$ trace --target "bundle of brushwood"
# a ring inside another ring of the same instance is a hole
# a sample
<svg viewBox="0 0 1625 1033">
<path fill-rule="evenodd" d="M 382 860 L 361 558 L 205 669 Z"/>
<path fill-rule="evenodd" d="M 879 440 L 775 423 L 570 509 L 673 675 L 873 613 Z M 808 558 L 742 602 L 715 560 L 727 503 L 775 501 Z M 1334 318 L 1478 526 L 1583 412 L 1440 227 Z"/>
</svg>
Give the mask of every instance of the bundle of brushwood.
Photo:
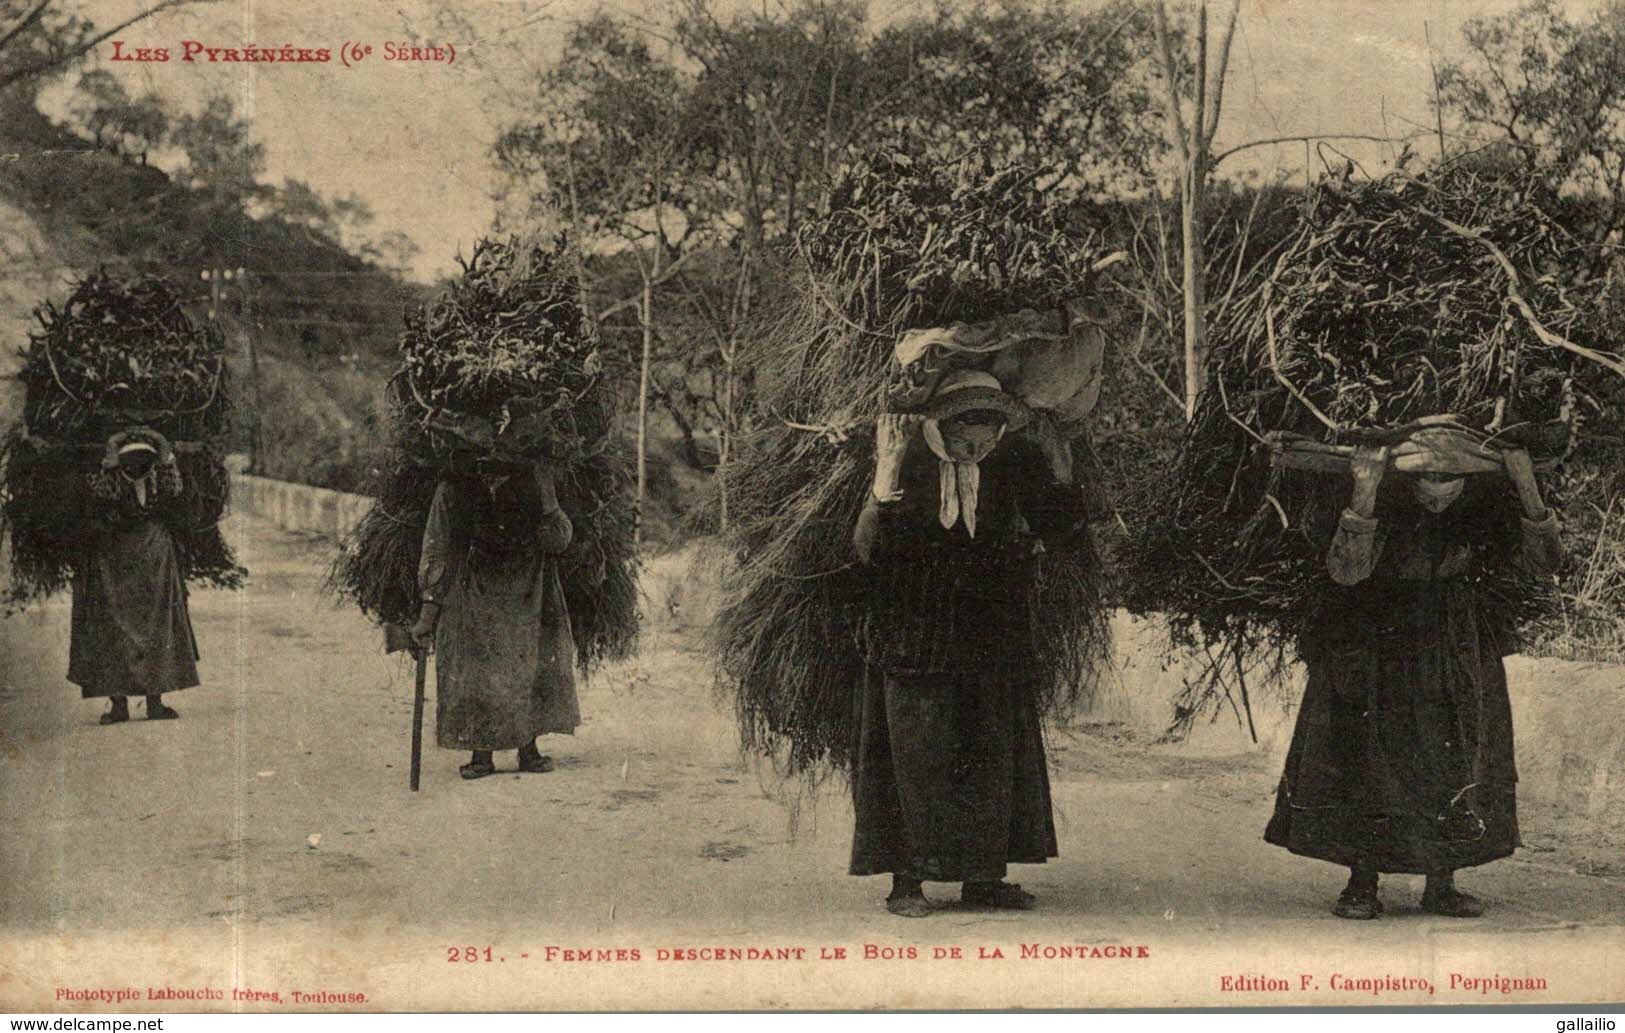
<svg viewBox="0 0 1625 1033">
<path fill-rule="evenodd" d="M 1394 445 L 1397 473 L 1501 477 L 1500 449 L 1522 447 L 1549 464 L 1586 448 L 1591 387 L 1625 373 L 1625 365 L 1607 343 L 1605 253 L 1568 232 L 1569 204 L 1533 175 L 1447 164 L 1413 175 L 1402 168 L 1375 180 L 1355 180 L 1350 170 L 1324 178 L 1305 196 L 1296 230 L 1250 287 L 1213 314 L 1206 387 L 1186 433 L 1176 473 L 1134 506 L 1142 521 L 1131 556 L 1130 609 L 1165 615 L 1178 643 L 1204 649 L 1210 665 L 1179 702 L 1174 727 L 1186 726 L 1258 671 L 1254 686 L 1284 672 L 1318 594 L 1329 583 L 1324 552 L 1350 489 L 1346 458 L 1356 444 Z M 1496 615 L 1515 623 L 1532 618 L 1551 602 L 1549 589 L 1499 567 L 1475 572 Z"/>
<path fill-rule="evenodd" d="M 731 521 L 721 540 L 726 596 L 714 630 L 721 694 L 735 702 L 744 745 L 779 762 L 786 774 L 812 777 L 849 768 L 854 728 L 853 700 L 864 668 L 853 625 L 869 576 L 852 558 L 851 533 L 873 477 L 873 422 L 919 386 L 894 356 L 900 341 L 918 331 L 924 356 L 937 329 L 956 341 L 994 339 L 987 327 L 1006 326 L 1019 344 L 1055 349 L 1069 342 L 1068 313 L 1093 292 L 1099 235 L 1069 206 L 1041 186 L 1042 171 L 976 154 L 947 163 L 891 152 L 855 162 L 842 171 L 828 213 L 805 227 L 798 242 L 801 283 L 792 301 L 763 319 L 749 348 L 756 361 L 751 427 L 726 472 Z M 1042 555 L 1030 599 L 1039 669 L 1049 677 L 1041 699 L 1054 713 L 1070 709 L 1107 641 L 1100 605 L 1102 571 L 1092 546 Z M 1037 390 L 1026 402 L 1039 409 Z"/>
<path fill-rule="evenodd" d="M 16 608 L 66 588 L 85 547 L 85 524 L 99 515 L 89 481 L 100 471 L 110 437 L 140 427 L 159 433 L 172 445 L 184 489 L 178 502 L 162 515 L 173 531 L 184 577 L 194 583 L 239 588 L 246 572 L 236 562 L 218 527 L 230 492 L 222 445 L 232 423 L 223 335 L 215 324 L 194 321 L 184 309 L 182 296 L 171 282 L 155 277 L 120 279 L 98 270 L 77 282 L 61 308 L 48 300 L 34 311 L 40 327 L 30 333 L 19 376 L 24 385 L 23 419 L 0 440 L 1 529 L 9 534 L 12 569 L 5 602 Z"/>
<path fill-rule="evenodd" d="M 375 502 L 344 547 L 330 574 L 330 584 L 379 623 L 409 626 L 416 620 L 420 598 L 416 583 L 421 540 L 436 485 L 444 474 L 482 460 L 548 464 L 554 471 L 560 503 L 574 525 L 573 540 L 560 569 L 581 668 L 588 673 L 603 661 L 630 656 L 638 629 L 634 509 L 630 461 L 615 429 L 612 396 L 601 374 L 596 338 L 584 316 L 569 242 L 563 238 L 481 240 L 446 293 L 407 314 L 401 341 L 402 365 L 388 386 L 391 462 L 373 487 Z"/>
</svg>

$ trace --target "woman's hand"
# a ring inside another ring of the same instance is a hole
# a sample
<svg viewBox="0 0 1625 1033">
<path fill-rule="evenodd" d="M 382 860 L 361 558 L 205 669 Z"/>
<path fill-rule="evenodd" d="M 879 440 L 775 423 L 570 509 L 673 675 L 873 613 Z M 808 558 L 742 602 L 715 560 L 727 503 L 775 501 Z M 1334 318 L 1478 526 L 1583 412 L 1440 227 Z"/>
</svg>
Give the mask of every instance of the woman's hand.
<svg viewBox="0 0 1625 1033">
<path fill-rule="evenodd" d="M 1508 474 L 1519 494 L 1526 518 L 1537 521 L 1544 519 L 1547 513 L 1536 478 L 1532 460 L 1525 449 L 1510 449 L 1503 452 L 1503 459 Z"/>
<path fill-rule="evenodd" d="M 914 428 L 923 421 L 923 417 L 915 414 L 888 414 L 878 417 L 876 427 L 876 472 L 872 491 L 876 498 L 885 501 L 893 500 L 898 496 L 902 466 Z"/>
<path fill-rule="evenodd" d="M 886 413 L 877 418 L 876 447 L 877 458 L 901 459 L 906 453 L 913 428 L 924 421 L 920 415 Z"/>
<path fill-rule="evenodd" d="M 1390 458 L 1390 448 L 1386 445 L 1377 447 L 1357 446 L 1349 464 L 1354 482 L 1354 490 L 1350 508 L 1359 516 L 1369 518 L 1374 514 L 1378 489 L 1387 470 Z"/>
</svg>

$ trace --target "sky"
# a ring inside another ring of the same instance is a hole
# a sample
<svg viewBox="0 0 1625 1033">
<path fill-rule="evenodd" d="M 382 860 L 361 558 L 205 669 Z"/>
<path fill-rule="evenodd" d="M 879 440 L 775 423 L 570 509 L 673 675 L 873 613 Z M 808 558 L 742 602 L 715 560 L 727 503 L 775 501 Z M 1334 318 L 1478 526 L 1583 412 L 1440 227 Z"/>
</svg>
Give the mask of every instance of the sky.
<svg viewBox="0 0 1625 1033">
<path fill-rule="evenodd" d="M 356 194 L 375 211 L 375 231 L 402 230 L 421 247 L 414 274 L 425 279 L 445 272 L 492 223 L 496 182 L 489 159 L 491 145 L 506 120 L 524 102 L 526 83 L 555 50 L 566 25 L 601 8 L 652 18 L 653 6 L 633 0 L 365 0 L 348 4 L 294 0 L 219 0 L 159 14 L 117 36 L 127 49 L 167 46 L 176 58 L 167 63 L 111 62 L 111 43 L 103 45 L 96 60 L 121 78 L 132 95 L 153 92 L 182 106 L 195 106 L 213 92 L 230 92 L 267 151 L 267 180 L 302 179 L 327 196 Z M 1459 53 L 1464 19 L 1512 10 L 1518 0 L 1243 0 L 1216 149 L 1265 137 L 1318 133 L 1400 136 L 1432 124 L 1430 56 Z M 217 46 L 339 47 L 346 42 L 370 44 L 374 52 L 355 64 L 214 64 L 178 61 L 181 40 Z M 1223 173 L 1305 170 L 1305 147 L 1295 144 L 1249 150 L 1226 164 Z M 447 63 L 392 63 L 382 60 L 386 42 L 455 44 L 456 60 Z M 110 29 L 151 0 L 68 0 L 64 4 Z M 1392 160 L 1386 144 L 1351 141 L 1337 144 L 1373 172 Z M 873 0 L 877 21 L 906 12 L 926 0 Z M 1571 14 L 1595 9 L 1603 0 L 1571 0 Z M 60 106 L 69 90 L 63 86 L 46 99 Z"/>
</svg>

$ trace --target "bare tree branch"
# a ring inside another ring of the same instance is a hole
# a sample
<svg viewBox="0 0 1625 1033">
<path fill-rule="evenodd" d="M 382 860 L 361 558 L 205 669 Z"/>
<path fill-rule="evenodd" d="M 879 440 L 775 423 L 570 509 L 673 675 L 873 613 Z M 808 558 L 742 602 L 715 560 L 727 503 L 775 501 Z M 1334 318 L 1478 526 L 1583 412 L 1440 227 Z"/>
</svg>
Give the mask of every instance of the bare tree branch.
<svg viewBox="0 0 1625 1033">
<path fill-rule="evenodd" d="M 33 23 L 41 17 L 52 0 L 42 0 L 30 11 L 25 14 L 15 25 L 0 36 L 0 51 L 2 51 Z"/>
<path fill-rule="evenodd" d="M 1207 105 L 1206 101 L 1208 62 L 1208 35 L 1207 6 L 1205 0 L 1198 7 L 1197 49 L 1195 93 L 1192 111 L 1193 131 L 1190 146 L 1194 166 L 1200 164 L 1200 155 L 1205 152 L 1212 127 L 1207 118 Z"/>
<path fill-rule="evenodd" d="M 1161 53 L 1167 92 L 1167 100 L 1175 137 L 1182 158 L 1188 162 L 1190 157 L 1187 133 L 1179 97 L 1177 67 L 1173 53 L 1165 4 L 1159 0 L 1155 5 L 1155 27 L 1157 40 Z"/>
<path fill-rule="evenodd" d="M 599 311 L 593 318 L 597 321 L 602 322 L 623 311 L 639 306 L 642 302 L 641 288 L 639 293 L 620 300 Z M 681 271 L 683 266 L 694 253 L 690 251 L 682 254 L 651 279 L 650 287 L 659 287 Z"/>
<path fill-rule="evenodd" d="M 1129 357 L 1135 366 L 1148 376 L 1169 400 L 1176 410 L 1182 414 L 1185 409 L 1185 403 L 1181 396 L 1171 388 L 1163 377 L 1142 356 L 1145 346 L 1150 315 L 1149 307 L 1142 307 L 1141 322 L 1138 338 L 1135 346 L 1128 350 Z"/>
<path fill-rule="evenodd" d="M 49 73 L 73 63 L 109 39 L 135 24 L 139 23 L 165 11 L 187 6 L 217 3 L 221 0 L 159 0 L 150 6 L 113 27 L 77 44 L 64 52 L 0 75 L 0 91 L 8 88 L 18 82 Z M 41 5 L 41 12 L 48 3 Z"/>
<path fill-rule="evenodd" d="M 1316 133 L 1312 134 L 1266 138 L 1242 143 L 1218 153 L 1211 159 L 1210 166 L 1216 166 L 1225 159 L 1238 153 L 1254 148 L 1284 143 L 1321 141 L 1326 140 L 1354 140 L 1393 143 L 1394 137 L 1365 134 Z"/>
<path fill-rule="evenodd" d="M 1487 249 L 1506 274 L 1508 279 L 1507 294 L 1536 335 L 1548 346 L 1566 350 L 1600 365 L 1625 378 L 1625 362 L 1612 355 L 1578 344 L 1547 328 L 1540 320 L 1519 289 L 1519 276 L 1516 268 L 1504 252 L 1492 241 L 1480 233 L 1426 209 L 1419 209 L 1451 232 L 1476 242 Z"/>
<path fill-rule="evenodd" d="M 1201 145 L 1204 150 L 1210 148 L 1222 109 L 1222 101 L 1232 45 L 1239 16 L 1240 0 L 1233 0 L 1230 16 L 1222 42 L 1211 92 L 1211 112 L 1206 116 Z"/>
</svg>

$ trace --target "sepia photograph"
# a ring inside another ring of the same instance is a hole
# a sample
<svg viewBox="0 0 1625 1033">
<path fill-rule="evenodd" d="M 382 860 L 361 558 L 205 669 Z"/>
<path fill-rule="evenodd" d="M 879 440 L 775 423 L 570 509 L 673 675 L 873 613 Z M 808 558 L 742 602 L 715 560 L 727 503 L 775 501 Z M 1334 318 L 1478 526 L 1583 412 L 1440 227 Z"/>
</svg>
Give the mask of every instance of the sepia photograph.
<svg viewBox="0 0 1625 1033">
<path fill-rule="evenodd" d="M 1263 1009 L 1537 1010 L 1582 1025 L 1625 1001 L 1625 0 L 395 0 L 0 0 L 0 833 L 0 1009 L 17 1015 Z"/>
</svg>

